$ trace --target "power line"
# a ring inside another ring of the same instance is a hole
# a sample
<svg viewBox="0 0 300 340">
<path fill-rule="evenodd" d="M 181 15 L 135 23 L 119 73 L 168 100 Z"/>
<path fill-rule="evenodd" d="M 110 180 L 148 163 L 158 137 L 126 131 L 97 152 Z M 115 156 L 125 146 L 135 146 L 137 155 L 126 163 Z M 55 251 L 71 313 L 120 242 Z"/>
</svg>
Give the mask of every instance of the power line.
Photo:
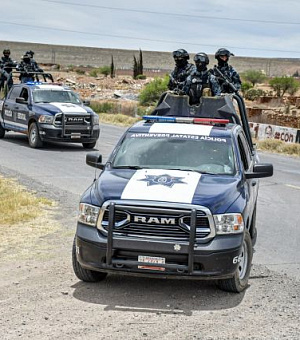
<svg viewBox="0 0 300 340">
<path fill-rule="evenodd" d="M 230 17 L 220 17 L 208 16 L 198 15 L 186 14 L 176 13 L 168 12 L 170 13 L 163 12 L 144 10 L 132 9 L 117 7 L 111 7 L 107 6 L 95 5 L 80 4 L 69 2 L 64 1 L 46 0 L 42 0 L 40 1 L 60 4 L 64 4 L 74 6 L 105 9 L 112 10 L 131 12 L 139 13 L 143 13 L 159 15 L 174 16 L 180 17 L 195 18 L 202 19 L 217 20 L 236 21 L 243 22 L 262 23 L 266 24 L 287 25 L 300 25 L 300 22 L 291 22 L 267 20 L 245 19 L 234 18 Z"/>
<path fill-rule="evenodd" d="M 132 40 L 147 41 L 158 42 L 183 45 L 212 47 L 216 48 L 216 45 L 208 44 L 204 44 L 189 42 L 175 41 L 159 39 L 155 39 L 136 37 L 118 35 L 106 34 L 91 32 L 87 32 L 75 30 L 63 29 L 47 27 L 34 25 L 24 24 L 17 23 L 4 21 L 0 20 L 0 24 L 5 24 L 26 27 L 34 29 L 43 29 L 47 30 L 63 32 L 72 33 L 77 33 L 87 35 L 102 36 L 116 38 L 120 38 L 124 39 L 124 38 Z M 294 51 L 280 50 L 270 49 L 254 48 L 235 46 L 225 46 L 228 48 L 256 51 L 274 52 L 291 53 L 295 53 L 300 54 L 300 51 Z M 224 44 L 219 44 L 222 45 Z"/>
</svg>

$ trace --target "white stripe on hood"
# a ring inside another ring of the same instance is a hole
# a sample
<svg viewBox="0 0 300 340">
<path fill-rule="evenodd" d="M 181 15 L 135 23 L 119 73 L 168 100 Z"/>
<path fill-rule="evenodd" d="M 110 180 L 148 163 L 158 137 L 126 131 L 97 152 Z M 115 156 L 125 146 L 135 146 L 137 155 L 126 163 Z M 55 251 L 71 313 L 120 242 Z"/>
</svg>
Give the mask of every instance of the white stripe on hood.
<svg viewBox="0 0 300 340">
<path fill-rule="evenodd" d="M 201 174 L 193 172 L 187 171 L 156 169 L 142 169 L 136 171 L 127 184 L 122 193 L 121 199 L 126 199 L 149 200 L 186 203 L 191 203 L 197 186 L 201 176 Z M 165 180 L 169 180 L 168 184 Z"/>
<path fill-rule="evenodd" d="M 66 113 L 87 113 L 87 112 L 82 106 L 71 103 L 52 102 L 51 102 L 50 104 L 58 108 L 61 112 Z"/>
</svg>

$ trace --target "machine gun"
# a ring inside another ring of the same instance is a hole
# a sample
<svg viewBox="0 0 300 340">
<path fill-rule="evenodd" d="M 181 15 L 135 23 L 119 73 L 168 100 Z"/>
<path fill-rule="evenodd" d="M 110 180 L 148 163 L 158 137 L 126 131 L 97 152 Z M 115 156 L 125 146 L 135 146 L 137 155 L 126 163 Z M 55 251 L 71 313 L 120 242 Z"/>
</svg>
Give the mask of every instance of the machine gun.
<svg viewBox="0 0 300 340">
<path fill-rule="evenodd" d="M 219 76 L 219 78 L 221 78 L 226 84 L 227 85 L 230 87 L 233 92 L 233 93 L 238 94 L 238 90 L 230 80 L 230 79 L 226 78 L 228 77 L 222 73 L 216 65 L 215 65 L 213 69 L 213 73 L 215 74 L 216 72 Z"/>
</svg>

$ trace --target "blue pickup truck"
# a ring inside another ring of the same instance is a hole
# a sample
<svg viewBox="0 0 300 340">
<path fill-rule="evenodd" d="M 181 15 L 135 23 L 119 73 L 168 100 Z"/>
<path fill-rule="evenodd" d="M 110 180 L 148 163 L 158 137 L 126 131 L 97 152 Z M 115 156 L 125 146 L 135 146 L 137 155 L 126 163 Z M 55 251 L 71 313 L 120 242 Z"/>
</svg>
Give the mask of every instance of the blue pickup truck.
<svg viewBox="0 0 300 340">
<path fill-rule="evenodd" d="M 81 197 L 78 222 L 73 247 L 73 269 L 79 279 L 90 282 L 103 280 L 107 274 L 116 272 L 138 276 L 189 278 L 215 280 L 221 289 L 232 292 L 241 292 L 247 287 L 256 235 L 256 209 L 260 177 L 273 176 L 273 165 L 260 163 L 250 135 L 245 108 L 241 97 L 234 94 L 221 97 L 203 97 L 199 106 L 193 107 L 188 104 L 188 97 L 167 93 L 152 114 L 128 129 L 113 151 L 106 164 L 102 164 L 102 156 L 95 151 L 86 155 L 86 163 L 103 171 Z"/>
<path fill-rule="evenodd" d="M 63 142 L 82 143 L 84 148 L 91 149 L 95 147 L 100 132 L 98 115 L 81 100 L 78 95 L 69 88 L 60 84 L 35 82 L 28 82 L 26 83 L 13 85 L 4 99 L 0 101 L 0 138 L 4 138 L 6 131 L 13 131 L 27 134 L 30 147 L 37 148 L 43 146 L 43 142 Z"/>
</svg>

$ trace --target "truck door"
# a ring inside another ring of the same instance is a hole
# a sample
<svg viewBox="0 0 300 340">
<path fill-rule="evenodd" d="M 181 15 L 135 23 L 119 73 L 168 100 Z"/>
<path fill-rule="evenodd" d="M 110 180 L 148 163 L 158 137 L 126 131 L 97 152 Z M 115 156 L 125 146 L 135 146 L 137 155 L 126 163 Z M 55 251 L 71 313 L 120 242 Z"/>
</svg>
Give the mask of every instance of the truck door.
<svg viewBox="0 0 300 340">
<path fill-rule="evenodd" d="M 25 87 L 23 87 L 20 94 L 16 99 L 15 108 L 16 112 L 15 117 L 15 121 L 16 127 L 17 125 L 20 130 L 20 132 L 25 132 L 26 134 L 28 130 L 29 112 L 29 99 L 30 101 L 29 94 L 29 90 Z M 17 102 L 17 98 L 20 98 L 24 100 L 24 102 Z"/>
<path fill-rule="evenodd" d="M 253 157 L 249 146 L 245 136 L 243 132 L 242 131 L 238 134 L 237 139 L 240 153 L 242 162 L 244 169 L 244 171 L 252 171 L 254 163 L 254 157 Z M 254 208 L 258 191 L 258 179 L 254 178 L 252 179 L 246 179 L 245 182 L 245 192 L 246 198 L 248 202 L 247 207 L 247 212 L 244 212 L 248 215 L 252 216 L 252 212 Z"/>
<path fill-rule="evenodd" d="M 3 119 L 4 127 L 7 129 L 15 131 L 20 131 L 16 125 L 16 113 L 17 107 L 16 98 L 19 97 L 22 87 L 20 86 L 13 86 L 13 87 L 6 98 L 4 99 L 3 110 Z"/>
</svg>

